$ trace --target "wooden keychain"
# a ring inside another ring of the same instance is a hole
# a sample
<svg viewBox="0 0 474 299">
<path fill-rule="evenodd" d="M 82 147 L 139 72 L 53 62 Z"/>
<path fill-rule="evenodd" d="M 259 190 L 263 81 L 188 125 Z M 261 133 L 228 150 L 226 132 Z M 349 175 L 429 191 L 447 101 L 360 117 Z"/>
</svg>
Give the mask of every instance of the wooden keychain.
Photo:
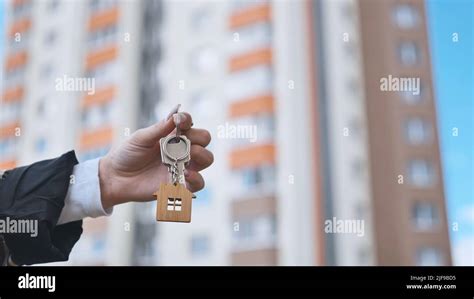
<svg viewBox="0 0 474 299">
<path fill-rule="evenodd" d="M 195 197 L 193 193 L 188 190 L 185 185 L 184 171 L 190 160 L 191 141 L 185 136 L 180 134 L 179 123 L 176 123 L 176 135 L 170 135 L 160 139 L 161 157 L 162 163 L 168 166 L 168 169 L 171 174 L 171 179 L 172 183 L 161 183 L 159 189 L 153 194 L 157 199 L 157 210 L 156 217 L 157 221 L 176 222 L 191 222 L 192 201 Z"/>
</svg>

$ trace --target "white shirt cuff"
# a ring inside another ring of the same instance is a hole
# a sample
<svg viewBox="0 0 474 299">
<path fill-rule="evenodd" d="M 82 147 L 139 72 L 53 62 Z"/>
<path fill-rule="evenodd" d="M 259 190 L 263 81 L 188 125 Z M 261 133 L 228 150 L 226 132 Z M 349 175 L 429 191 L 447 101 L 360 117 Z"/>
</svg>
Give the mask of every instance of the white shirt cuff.
<svg viewBox="0 0 474 299">
<path fill-rule="evenodd" d="M 105 209 L 103 208 L 101 198 L 99 178 L 99 162 L 100 158 L 91 160 L 78 164 L 74 167 L 73 173 L 70 179 L 70 184 L 63 209 L 59 218 L 57 225 L 79 220 L 88 217 L 96 218 L 102 216 L 109 216 L 113 213 L 113 208 Z"/>
</svg>

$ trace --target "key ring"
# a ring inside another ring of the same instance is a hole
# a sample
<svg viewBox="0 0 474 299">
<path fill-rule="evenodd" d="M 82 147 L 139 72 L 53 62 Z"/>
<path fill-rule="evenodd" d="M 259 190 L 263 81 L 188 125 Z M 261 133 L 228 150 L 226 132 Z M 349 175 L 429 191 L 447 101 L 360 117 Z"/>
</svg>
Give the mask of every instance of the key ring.
<svg viewBox="0 0 474 299">
<path fill-rule="evenodd" d="M 183 136 L 176 136 L 171 135 L 167 136 L 163 143 L 165 145 L 163 148 L 164 154 L 170 158 L 171 158 L 174 160 L 179 161 L 184 159 L 189 155 L 190 151 L 190 143 L 188 144 L 184 138 Z M 167 147 L 168 143 L 171 139 L 177 139 L 175 138 L 179 138 L 180 142 L 182 140 L 186 145 L 186 152 L 180 157 L 174 157 L 168 153 Z"/>
</svg>

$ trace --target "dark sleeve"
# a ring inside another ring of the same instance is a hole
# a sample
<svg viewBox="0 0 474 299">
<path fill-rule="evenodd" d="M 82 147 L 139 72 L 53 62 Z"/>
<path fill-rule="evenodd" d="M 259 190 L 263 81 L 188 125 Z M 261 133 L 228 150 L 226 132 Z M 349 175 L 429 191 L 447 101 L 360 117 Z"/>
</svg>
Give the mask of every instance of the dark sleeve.
<svg viewBox="0 0 474 299">
<path fill-rule="evenodd" d="M 63 208 L 74 166 L 78 163 L 73 150 L 56 159 L 41 161 L 25 167 L 18 168 L 5 172 L 0 180 L 0 232 L 4 238 L 13 262 L 19 265 L 26 265 L 68 260 L 72 248 L 79 239 L 82 233 L 82 220 L 68 223 L 57 226 L 57 222 Z M 2 222 L 4 227 L 2 232 Z"/>
</svg>

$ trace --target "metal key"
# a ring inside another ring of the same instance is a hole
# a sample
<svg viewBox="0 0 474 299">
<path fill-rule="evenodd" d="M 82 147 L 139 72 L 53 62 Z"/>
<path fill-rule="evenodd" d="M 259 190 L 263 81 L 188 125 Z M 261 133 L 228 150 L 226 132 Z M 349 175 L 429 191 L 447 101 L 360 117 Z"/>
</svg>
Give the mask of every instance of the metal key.
<svg viewBox="0 0 474 299">
<path fill-rule="evenodd" d="M 172 175 L 172 182 L 175 186 L 178 183 L 185 185 L 184 173 L 185 167 L 189 162 L 191 158 L 190 155 L 191 143 L 187 137 L 182 135 L 176 136 L 171 135 L 160 139 L 161 156 L 163 164 L 167 165 L 169 170 Z"/>
</svg>

